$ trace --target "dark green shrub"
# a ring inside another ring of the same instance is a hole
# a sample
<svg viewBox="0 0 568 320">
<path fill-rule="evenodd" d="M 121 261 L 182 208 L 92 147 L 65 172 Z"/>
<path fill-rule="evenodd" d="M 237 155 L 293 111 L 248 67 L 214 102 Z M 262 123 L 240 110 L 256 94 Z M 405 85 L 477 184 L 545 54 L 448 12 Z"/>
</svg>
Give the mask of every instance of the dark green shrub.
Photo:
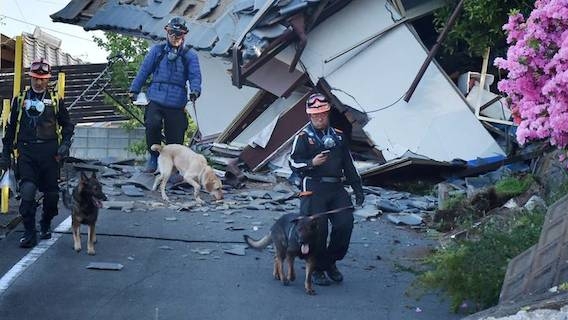
<svg viewBox="0 0 568 320">
<path fill-rule="evenodd" d="M 427 263 L 432 269 L 419 276 L 419 282 L 427 288 L 444 290 L 450 295 L 453 309 L 456 312 L 464 301 L 473 301 L 477 310 L 483 309 L 497 304 L 503 280 L 509 260 L 521 253 L 537 242 L 539 237 L 544 219 L 544 214 L 540 212 L 531 212 L 529 213 L 522 213 L 507 221 L 494 219 L 478 229 L 477 240 L 465 240 L 459 241 L 444 249 L 440 249 L 427 259 Z"/>
</svg>

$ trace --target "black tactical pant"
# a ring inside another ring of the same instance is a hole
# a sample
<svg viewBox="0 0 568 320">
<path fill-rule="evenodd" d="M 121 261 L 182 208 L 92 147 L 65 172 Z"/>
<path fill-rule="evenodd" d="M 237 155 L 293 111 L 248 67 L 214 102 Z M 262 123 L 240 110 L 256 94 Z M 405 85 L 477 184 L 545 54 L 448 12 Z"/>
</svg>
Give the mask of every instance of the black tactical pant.
<svg viewBox="0 0 568 320">
<path fill-rule="evenodd" d="M 154 144 L 161 144 L 162 130 L 163 128 L 166 144 L 183 144 L 184 138 L 188 125 L 188 120 L 184 108 L 177 109 L 164 107 L 154 102 L 150 102 L 145 108 L 144 118 L 146 130 L 146 139 L 148 151 L 153 155 L 157 157 L 158 153 L 149 149 Z"/>
<path fill-rule="evenodd" d="M 36 206 L 35 196 L 38 190 L 44 194 L 42 216 L 41 223 L 49 224 L 58 213 L 59 189 L 58 185 L 59 171 L 59 165 L 55 158 L 57 153 L 58 145 L 57 141 L 53 140 L 48 142 L 38 143 L 33 143 L 23 142 L 18 144 L 17 175 L 19 179 L 21 200 L 19 210 L 26 232 L 35 232 L 36 228 L 35 224 Z"/>
<path fill-rule="evenodd" d="M 353 227 L 353 209 L 351 208 L 339 212 L 326 215 L 318 219 L 318 230 L 320 234 L 317 241 L 315 250 L 316 256 L 316 265 L 315 269 L 318 271 L 325 271 L 335 262 L 344 258 L 348 250 Z M 341 182 L 334 183 L 324 182 L 320 182 L 305 178 L 301 191 L 312 191 L 311 195 L 301 197 L 300 209 L 301 215 L 312 215 L 330 210 L 352 206 L 351 198 L 344 188 Z M 332 227 L 329 244 L 327 243 L 328 231 L 328 220 Z"/>
</svg>

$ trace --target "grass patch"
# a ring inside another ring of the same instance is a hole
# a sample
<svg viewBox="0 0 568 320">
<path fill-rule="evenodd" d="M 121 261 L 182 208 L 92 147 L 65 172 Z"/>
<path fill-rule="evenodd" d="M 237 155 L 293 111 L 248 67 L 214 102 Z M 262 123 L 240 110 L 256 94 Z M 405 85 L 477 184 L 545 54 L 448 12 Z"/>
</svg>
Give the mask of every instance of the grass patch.
<svg viewBox="0 0 568 320">
<path fill-rule="evenodd" d="M 463 204 L 466 199 L 466 195 L 464 194 L 460 194 L 453 196 L 449 196 L 443 204 L 442 209 L 446 210 L 450 210 L 455 209 L 459 206 Z"/>
<path fill-rule="evenodd" d="M 495 185 L 495 189 L 498 195 L 504 197 L 509 197 L 509 198 L 521 195 L 522 194 L 527 191 L 535 180 L 532 175 L 526 175 L 523 177 L 507 177 L 499 181 Z"/>
<path fill-rule="evenodd" d="M 456 312 L 464 301 L 473 301 L 476 305 L 476 310 L 484 309 L 497 304 L 502 284 L 509 260 L 521 253 L 531 246 L 537 243 L 544 219 L 544 212 L 524 212 L 505 222 L 497 219 L 491 220 L 479 230 L 478 240 L 464 240 L 457 242 L 446 248 L 439 250 L 425 260 L 431 269 L 419 276 L 418 280 L 420 284 L 429 289 L 441 289 L 447 292 L 451 298 L 452 309 Z"/>
</svg>

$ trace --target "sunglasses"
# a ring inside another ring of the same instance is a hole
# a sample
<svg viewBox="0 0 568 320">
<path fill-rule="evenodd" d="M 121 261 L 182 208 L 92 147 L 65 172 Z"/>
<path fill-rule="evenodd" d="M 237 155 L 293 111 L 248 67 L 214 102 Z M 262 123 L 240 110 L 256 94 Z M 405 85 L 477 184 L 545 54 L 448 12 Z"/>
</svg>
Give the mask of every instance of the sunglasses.
<svg viewBox="0 0 568 320">
<path fill-rule="evenodd" d="M 50 72 L 50 67 L 48 64 L 41 62 L 35 62 L 37 63 L 32 63 L 30 70 L 33 72 L 38 72 L 38 71 L 42 72 L 46 74 Z"/>
</svg>

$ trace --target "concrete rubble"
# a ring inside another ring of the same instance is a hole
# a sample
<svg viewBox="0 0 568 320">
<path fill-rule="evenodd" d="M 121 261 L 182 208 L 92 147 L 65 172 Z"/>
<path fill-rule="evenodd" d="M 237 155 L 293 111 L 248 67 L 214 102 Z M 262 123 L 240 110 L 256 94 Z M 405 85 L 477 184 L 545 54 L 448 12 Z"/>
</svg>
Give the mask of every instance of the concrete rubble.
<svg viewBox="0 0 568 320">
<path fill-rule="evenodd" d="M 299 212 L 299 205 L 298 188 L 282 178 L 280 182 L 275 179 L 275 183 L 258 182 L 263 179 L 247 180 L 242 189 L 236 189 L 228 185 L 224 185 L 225 199 L 219 202 L 209 201 L 202 205 L 193 200 L 193 190 L 187 183 L 176 184 L 168 183 L 167 190 L 171 201 L 167 202 L 162 201 L 159 193 L 146 190 L 143 186 L 154 179 L 153 175 L 140 173 L 135 166 L 123 166 L 122 170 L 116 172 L 111 168 L 112 164 L 105 164 L 98 161 L 85 161 L 75 158 L 72 163 L 66 163 L 63 169 L 64 175 L 70 178 L 62 183 L 60 189 L 65 190 L 64 197 L 68 197 L 73 187 L 78 184 L 79 172 L 84 171 L 95 172 L 101 182 L 108 201 L 103 201 L 103 207 L 112 210 L 119 210 L 126 213 L 132 213 L 144 211 L 150 211 L 160 208 L 167 208 L 180 213 L 199 213 L 207 216 L 211 212 L 221 212 L 228 217 L 241 210 L 249 210 L 258 211 L 260 215 L 264 211 L 275 211 L 284 214 L 290 212 Z M 366 199 L 364 207 L 355 209 L 354 215 L 364 220 L 378 219 L 384 214 L 388 214 L 388 220 L 396 224 L 416 225 L 422 223 L 423 217 L 431 215 L 438 206 L 437 197 L 414 195 L 408 192 L 401 192 L 373 186 L 365 186 Z M 251 229 L 256 231 L 264 226 L 255 221 L 248 222 L 248 226 L 229 218 L 225 218 L 222 222 L 226 225 L 225 230 L 232 231 Z M 165 221 L 175 222 L 179 219 L 175 216 L 165 217 Z M 105 174 L 111 170 L 113 174 Z M 222 180 L 227 179 L 223 175 Z M 256 178 L 261 175 L 255 174 Z"/>
</svg>

